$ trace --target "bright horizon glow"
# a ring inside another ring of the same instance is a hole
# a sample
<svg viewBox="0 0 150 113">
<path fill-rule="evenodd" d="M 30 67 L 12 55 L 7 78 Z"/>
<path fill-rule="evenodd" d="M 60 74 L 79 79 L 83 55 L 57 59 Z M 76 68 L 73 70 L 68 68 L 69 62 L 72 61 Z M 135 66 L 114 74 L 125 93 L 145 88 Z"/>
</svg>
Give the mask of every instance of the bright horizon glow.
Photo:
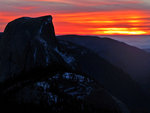
<svg viewBox="0 0 150 113">
<path fill-rule="evenodd" d="M 115 35 L 143 35 L 147 33 L 145 31 L 141 31 L 137 28 L 96 28 L 98 29 L 93 29 L 97 31 L 93 33 L 96 34 L 100 34 L 98 35 L 102 34 Z"/>
<path fill-rule="evenodd" d="M 56 33 L 56 35 L 72 34 L 85 35 L 150 35 L 150 4 L 149 0 L 76 0 L 78 1 L 70 0 L 16 0 L 7 0 L 5 1 L 0 1 L 0 31 L 3 32 L 5 27 L 7 23 L 17 18 L 26 16 L 31 17 L 35 17 L 47 15 L 52 15 Z"/>
</svg>

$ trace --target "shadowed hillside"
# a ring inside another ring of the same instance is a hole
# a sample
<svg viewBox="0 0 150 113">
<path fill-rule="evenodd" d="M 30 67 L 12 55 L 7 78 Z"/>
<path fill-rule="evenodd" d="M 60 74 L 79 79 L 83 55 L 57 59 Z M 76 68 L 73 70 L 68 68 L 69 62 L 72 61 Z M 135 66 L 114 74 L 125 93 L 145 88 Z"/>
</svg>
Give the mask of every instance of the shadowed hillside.
<svg viewBox="0 0 150 113">
<path fill-rule="evenodd" d="M 148 91 L 150 85 L 149 84 L 150 72 L 149 67 L 150 69 L 150 54 L 142 50 L 132 46 L 130 46 L 122 42 L 117 41 L 109 38 L 102 38 L 91 36 L 83 36 L 70 35 L 66 36 L 58 36 L 58 38 L 64 40 L 72 42 L 83 46 L 90 49 L 96 53 L 103 58 L 119 68 L 120 68 L 125 72 L 129 74 L 135 80 L 142 85 L 143 88 L 147 88 L 146 90 Z"/>
</svg>

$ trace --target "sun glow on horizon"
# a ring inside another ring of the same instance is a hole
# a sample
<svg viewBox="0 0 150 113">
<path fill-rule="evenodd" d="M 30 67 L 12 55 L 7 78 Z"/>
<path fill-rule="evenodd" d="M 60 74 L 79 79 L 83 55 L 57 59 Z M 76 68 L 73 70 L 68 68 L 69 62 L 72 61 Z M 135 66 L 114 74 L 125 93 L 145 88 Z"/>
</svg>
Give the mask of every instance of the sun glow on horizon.
<svg viewBox="0 0 150 113">
<path fill-rule="evenodd" d="M 96 28 L 92 30 L 96 30 L 97 31 L 93 33 L 96 34 L 102 34 L 115 35 L 113 34 L 118 35 L 143 35 L 147 33 L 147 32 L 139 30 L 138 28 Z"/>
</svg>

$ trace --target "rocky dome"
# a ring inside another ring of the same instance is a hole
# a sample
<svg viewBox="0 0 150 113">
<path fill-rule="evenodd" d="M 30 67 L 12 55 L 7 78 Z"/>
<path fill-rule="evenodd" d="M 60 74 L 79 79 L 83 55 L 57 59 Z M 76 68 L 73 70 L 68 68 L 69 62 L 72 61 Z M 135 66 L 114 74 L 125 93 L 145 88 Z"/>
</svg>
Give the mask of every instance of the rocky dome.
<svg viewBox="0 0 150 113">
<path fill-rule="evenodd" d="M 13 77 L 23 71 L 28 71 L 32 68 L 38 67 L 40 66 L 45 67 L 54 62 L 56 63 L 60 63 L 64 61 L 60 58 L 60 56 L 53 50 L 58 47 L 57 46 L 56 42 L 54 29 L 52 21 L 52 16 L 43 16 L 45 17 L 33 18 L 25 17 L 17 19 L 9 23 L 6 27 L 1 40 L 0 43 L 0 51 L 3 55 L 0 56 L 0 82 L 10 77 Z"/>
</svg>

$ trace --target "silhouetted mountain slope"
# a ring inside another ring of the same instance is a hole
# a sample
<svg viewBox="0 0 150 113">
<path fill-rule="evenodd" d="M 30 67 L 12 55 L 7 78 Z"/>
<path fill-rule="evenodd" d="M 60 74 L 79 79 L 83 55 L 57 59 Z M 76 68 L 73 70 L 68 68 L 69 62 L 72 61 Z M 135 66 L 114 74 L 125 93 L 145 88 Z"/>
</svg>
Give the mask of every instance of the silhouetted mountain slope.
<svg viewBox="0 0 150 113">
<path fill-rule="evenodd" d="M 142 84 L 146 84 L 149 83 L 150 73 L 150 69 L 149 71 L 150 65 L 150 54 L 142 50 L 137 48 L 115 40 L 107 38 L 102 38 L 91 36 L 81 36 L 73 35 L 70 35 L 66 36 L 58 36 L 59 39 L 61 39 L 69 41 L 83 46 L 92 50 L 102 57 L 108 61 L 112 64 L 120 68 L 125 72 L 129 74 L 135 80 Z"/>
<path fill-rule="evenodd" d="M 127 113 L 134 110 L 147 110 L 147 106 L 149 105 L 149 101 L 147 97 L 143 94 L 140 88 L 137 83 L 132 80 L 129 75 L 125 73 L 120 69 L 111 64 L 95 53 L 81 46 L 65 41 L 56 39 L 53 25 L 51 16 L 43 16 L 45 17 L 33 18 L 25 17 L 17 19 L 11 22 L 7 25 L 0 42 L 0 99 L 0 103 L 2 107 L 5 111 L 26 112 L 32 111 L 41 112 L 64 112 L 68 113 L 72 112 L 77 113 L 77 112 L 110 113 L 114 112 L 121 113 Z"/>
<path fill-rule="evenodd" d="M 0 38 L 1 38 L 3 33 L 1 31 L 0 34 Z"/>
</svg>

